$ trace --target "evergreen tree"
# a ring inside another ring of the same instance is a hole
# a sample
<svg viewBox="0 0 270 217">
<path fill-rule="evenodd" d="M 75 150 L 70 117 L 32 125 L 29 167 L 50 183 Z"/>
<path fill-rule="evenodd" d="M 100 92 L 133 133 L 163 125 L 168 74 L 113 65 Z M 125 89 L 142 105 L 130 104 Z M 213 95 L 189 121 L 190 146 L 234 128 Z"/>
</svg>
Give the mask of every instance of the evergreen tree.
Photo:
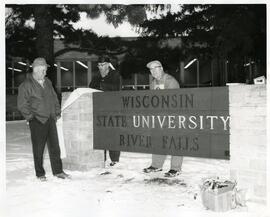
<svg viewBox="0 0 270 217">
<path fill-rule="evenodd" d="M 32 5 L 6 5 L 6 9 L 11 11 L 10 15 L 6 17 L 6 56 L 22 56 L 31 60 L 38 56 L 45 57 L 49 64 L 53 65 L 54 62 L 53 43 L 54 38 L 59 38 L 65 40 L 66 43 L 76 43 L 84 47 L 107 50 L 118 46 L 119 40 L 114 43 L 107 37 L 99 37 L 91 30 L 86 31 L 81 29 L 75 30 L 71 24 L 80 21 L 80 12 L 86 12 L 89 18 L 93 19 L 98 17 L 101 13 L 105 14 L 108 23 L 112 24 L 116 27 L 124 21 L 128 21 L 132 26 L 137 26 L 146 19 L 146 10 L 157 11 L 158 8 L 164 9 L 165 5 L 102 5 L 98 4 L 88 5 L 46 5 L 44 4 L 40 5 L 34 4 Z M 56 79 L 56 73 L 53 71 L 55 67 L 49 67 L 48 75 L 55 85 Z M 26 25 L 31 19 L 35 25 L 33 27 Z"/>
<path fill-rule="evenodd" d="M 242 65 L 249 60 L 260 62 L 261 66 L 261 74 L 266 74 L 266 5 L 260 4 L 254 5 L 250 4 L 242 5 L 226 5 L 215 4 L 211 5 L 182 5 L 182 9 L 178 13 L 174 14 L 169 13 L 158 20 L 149 20 L 144 22 L 141 26 L 143 35 L 159 37 L 181 37 L 185 45 L 184 50 L 185 57 L 192 56 L 199 58 L 218 58 L 225 59 L 231 62 L 240 63 Z"/>
<path fill-rule="evenodd" d="M 62 34 L 72 28 L 71 21 L 76 23 L 79 19 L 79 15 L 78 10 L 75 5 L 70 6 L 68 5 L 44 5 L 46 4 L 38 5 L 6 5 L 6 8 L 11 9 L 11 15 L 6 18 L 6 56 L 22 56 L 32 61 L 36 57 L 44 57 L 50 66 L 53 66 L 54 60 L 54 49 L 53 44 L 54 37 L 63 37 Z M 48 67 L 48 76 L 52 81 L 54 85 L 56 81 L 56 74 L 54 71 L 54 67 Z M 34 27 L 25 24 L 30 20 L 34 21 Z"/>
</svg>

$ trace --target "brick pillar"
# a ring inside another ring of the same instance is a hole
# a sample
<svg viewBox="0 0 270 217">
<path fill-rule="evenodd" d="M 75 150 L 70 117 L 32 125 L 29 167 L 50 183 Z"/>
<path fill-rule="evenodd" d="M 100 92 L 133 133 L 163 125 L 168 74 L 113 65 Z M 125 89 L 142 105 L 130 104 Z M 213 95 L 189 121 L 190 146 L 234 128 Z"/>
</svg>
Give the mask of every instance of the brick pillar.
<svg viewBox="0 0 270 217">
<path fill-rule="evenodd" d="M 266 194 L 267 190 L 266 183 L 267 176 L 266 171 L 267 143 L 266 134 L 266 85 L 237 85 L 229 87 L 229 105 L 231 121 L 230 122 L 230 152 L 231 156 L 230 163 L 230 174 L 231 178 L 236 179 L 238 188 L 245 188 L 248 190 L 246 198 L 252 201 L 266 204 L 267 195 Z"/>
<path fill-rule="evenodd" d="M 86 93 L 81 96 L 72 104 L 68 107 L 62 112 L 63 120 L 63 127 L 65 143 L 66 150 L 67 156 L 63 161 L 63 166 L 68 169 L 75 170 L 79 170 L 83 171 L 88 170 L 94 167 L 100 167 L 104 166 L 104 152 L 101 150 L 93 150 L 93 118 L 92 93 Z M 70 94 L 71 93 L 62 93 L 62 105 L 66 101 Z"/>
</svg>

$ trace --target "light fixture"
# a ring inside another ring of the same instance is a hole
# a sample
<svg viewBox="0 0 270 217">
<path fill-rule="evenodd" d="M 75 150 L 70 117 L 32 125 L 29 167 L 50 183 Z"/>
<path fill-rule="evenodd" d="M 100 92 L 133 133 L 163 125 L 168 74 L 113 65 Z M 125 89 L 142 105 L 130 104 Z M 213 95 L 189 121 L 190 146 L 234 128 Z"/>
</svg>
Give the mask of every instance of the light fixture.
<svg viewBox="0 0 270 217">
<path fill-rule="evenodd" d="M 70 71 L 66 68 L 61 66 L 60 68 L 64 70 L 65 71 Z M 54 64 L 55 67 L 57 67 L 57 64 Z"/>
<path fill-rule="evenodd" d="M 255 63 L 253 62 L 255 61 L 251 61 L 251 62 L 244 64 L 244 67 L 248 66 Z"/>
<path fill-rule="evenodd" d="M 26 66 L 27 64 L 23 62 L 17 62 L 20 64 Z"/>
<path fill-rule="evenodd" d="M 85 68 L 88 69 L 88 66 L 83 63 L 80 61 L 76 61 L 76 62 Z"/>
<path fill-rule="evenodd" d="M 196 61 L 197 59 L 196 58 L 192 60 L 185 66 L 184 65 L 184 69 L 186 69 Z"/>
<path fill-rule="evenodd" d="M 20 72 L 22 72 L 22 70 L 14 68 L 8 67 L 8 69 Z"/>
</svg>

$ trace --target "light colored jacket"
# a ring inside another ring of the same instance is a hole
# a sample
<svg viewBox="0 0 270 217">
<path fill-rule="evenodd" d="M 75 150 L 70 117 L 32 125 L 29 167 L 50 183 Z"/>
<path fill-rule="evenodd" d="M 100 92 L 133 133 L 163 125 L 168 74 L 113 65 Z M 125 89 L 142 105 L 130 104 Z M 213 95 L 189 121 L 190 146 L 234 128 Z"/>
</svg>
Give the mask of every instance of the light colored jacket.
<svg viewBox="0 0 270 217">
<path fill-rule="evenodd" d="M 172 76 L 166 73 L 164 73 L 162 77 L 158 82 L 158 80 L 154 78 L 150 83 L 150 88 L 151 90 L 156 89 L 176 89 L 180 88 L 180 86 L 177 80 Z"/>
</svg>

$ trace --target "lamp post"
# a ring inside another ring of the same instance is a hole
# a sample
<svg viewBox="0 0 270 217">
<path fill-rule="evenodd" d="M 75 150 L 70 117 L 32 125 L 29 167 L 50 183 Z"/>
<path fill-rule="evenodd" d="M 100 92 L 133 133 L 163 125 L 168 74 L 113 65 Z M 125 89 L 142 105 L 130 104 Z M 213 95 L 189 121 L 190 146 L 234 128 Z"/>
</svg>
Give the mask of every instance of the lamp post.
<svg viewBox="0 0 270 217">
<path fill-rule="evenodd" d="M 224 78 L 225 82 L 225 86 L 228 81 L 228 65 L 229 61 L 227 60 L 225 60 L 225 80 Z"/>
<path fill-rule="evenodd" d="M 197 59 L 196 58 L 197 62 L 197 87 L 201 86 L 200 85 L 200 80 L 199 67 L 199 60 Z"/>
<path fill-rule="evenodd" d="M 198 88 L 200 86 L 200 82 L 199 69 L 199 60 L 196 58 L 192 60 L 183 68 L 186 69 L 192 65 L 195 61 L 197 61 L 196 70 L 197 68 L 196 73 L 196 83 Z"/>
<path fill-rule="evenodd" d="M 14 77 L 15 76 L 14 69 L 14 60 L 12 60 L 12 95 L 16 94 L 15 93 L 14 88 L 15 88 L 15 84 Z"/>
</svg>

